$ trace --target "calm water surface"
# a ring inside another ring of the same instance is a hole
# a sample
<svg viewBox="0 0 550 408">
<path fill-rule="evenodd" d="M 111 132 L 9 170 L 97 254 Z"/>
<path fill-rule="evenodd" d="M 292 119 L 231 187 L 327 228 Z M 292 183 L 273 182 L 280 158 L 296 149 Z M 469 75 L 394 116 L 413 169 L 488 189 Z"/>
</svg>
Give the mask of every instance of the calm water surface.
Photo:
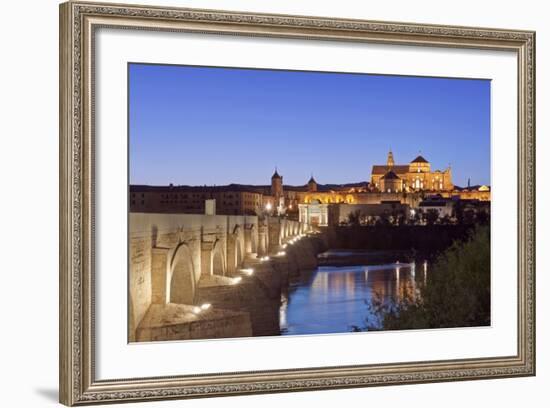
<svg viewBox="0 0 550 408">
<path fill-rule="evenodd" d="M 351 332 L 354 325 L 365 330 L 368 319 L 370 325 L 378 321 L 368 307 L 375 294 L 388 301 L 397 298 L 401 298 L 406 294 L 413 296 L 418 294 L 417 286 L 426 278 L 427 269 L 423 264 L 419 265 L 404 263 L 387 264 L 364 266 L 349 266 L 341 267 L 323 266 L 304 276 L 298 281 L 291 284 L 288 294 L 284 295 L 280 315 L 281 334 L 287 335 Z"/>
</svg>

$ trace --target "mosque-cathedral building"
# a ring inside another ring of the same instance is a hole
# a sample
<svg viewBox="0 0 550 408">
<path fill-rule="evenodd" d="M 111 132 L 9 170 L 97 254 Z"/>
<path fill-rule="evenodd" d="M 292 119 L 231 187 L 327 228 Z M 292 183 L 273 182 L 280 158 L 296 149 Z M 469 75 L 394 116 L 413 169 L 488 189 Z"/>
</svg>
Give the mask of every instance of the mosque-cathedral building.
<svg viewBox="0 0 550 408">
<path fill-rule="evenodd" d="M 131 185 L 129 195 L 130 212 L 194 213 L 204 213 L 206 200 L 215 200 L 215 214 L 240 215 L 283 215 L 320 225 L 328 225 L 331 213 L 341 218 L 355 208 L 361 208 L 374 213 L 396 205 L 404 206 L 410 209 L 420 208 L 429 197 L 436 197 L 441 200 L 457 199 L 490 202 L 490 186 L 470 186 L 462 188 L 454 185 L 450 166 L 443 170 L 432 170 L 429 162 L 420 155 L 407 164 L 395 164 L 393 154 L 390 150 L 385 164 L 372 166 L 370 181 L 346 184 L 319 184 L 312 175 L 306 184 L 299 186 L 284 185 L 282 177 L 276 168 L 269 185 L 253 185 L 233 184 L 222 186 L 161 186 Z"/>
<path fill-rule="evenodd" d="M 383 192 L 394 192 L 435 191 L 452 191 L 454 188 L 450 166 L 443 171 L 439 170 L 432 171 L 430 163 L 425 158 L 420 155 L 418 156 L 408 164 L 394 164 L 393 152 L 389 151 L 386 165 L 373 165 L 371 175 L 371 184 L 376 189 Z"/>
</svg>

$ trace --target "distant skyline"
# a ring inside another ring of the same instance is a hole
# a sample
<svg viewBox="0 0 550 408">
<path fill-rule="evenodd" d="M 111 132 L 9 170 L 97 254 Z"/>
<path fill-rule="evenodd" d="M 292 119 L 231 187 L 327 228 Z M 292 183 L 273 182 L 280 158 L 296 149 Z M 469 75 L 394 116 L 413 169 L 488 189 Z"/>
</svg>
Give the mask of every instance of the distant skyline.
<svg viewBox="0 0 550 408">
<path fill-rule="evenodd" d="M 490 184 L 490 80 L 479 80 L 291 71 L 136 64 L 129 65 L 129 152 L 131 184 L 167 185 L 171 183 L 179 185 L 268 184 L 276 166 L 288 185 L 304 185 L 312 173 L 319 184 L 342 184 L 369 180 L 372 165 L 385 164 L 388 150 L 392 150 L 396 164 L 407 164 L 420 154 L 430 162 L 433 170 L 444 169 L 451 163 L 454 185 L 465 186 L 470 177 L 472 184 Z"/>
</svg>

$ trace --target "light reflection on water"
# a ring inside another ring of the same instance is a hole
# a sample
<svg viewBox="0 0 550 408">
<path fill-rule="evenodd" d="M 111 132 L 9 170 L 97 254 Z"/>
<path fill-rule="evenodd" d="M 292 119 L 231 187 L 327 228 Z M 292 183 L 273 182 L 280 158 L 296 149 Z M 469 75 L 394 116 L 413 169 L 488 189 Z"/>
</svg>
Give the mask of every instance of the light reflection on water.
<svg viewBox="0 0 550 408">
<path fill-rule="evenodd" d="M 334 333 L 351 332 L 353 325 L 365 329 L 367 317 L 371 323 L 377 319 L 369 309 L 368 305 L 376 294 L 386 300 L 392 299 L 401 299 L 405 296 L 416 296 L 418 291 L 416 282 L 417 278 L 424 281 L 427 275 L 426 268 L 423 264 L 417 276 L 415 263 L 394 263 L 390 264 L 363 266 L 349 266 L 339 267 L 325 266 L 319 267 L 308 275 L 302 277 L 300 281 L 292 284 L 287 295 L 283 297 L 280 316 L 280 327 L 283 335 Z"/>
</svg>

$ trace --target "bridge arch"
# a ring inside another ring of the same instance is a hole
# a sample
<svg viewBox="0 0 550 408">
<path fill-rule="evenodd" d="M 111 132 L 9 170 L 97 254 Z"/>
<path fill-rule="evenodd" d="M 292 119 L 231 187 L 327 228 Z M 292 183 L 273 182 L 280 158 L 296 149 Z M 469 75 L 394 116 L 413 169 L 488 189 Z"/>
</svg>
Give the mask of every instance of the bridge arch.
<svg viewBox="0 0 550 408">
<path fill-rule="evenodd" d="M 193 304 L 195 292 L 195 276 L 192 255 L 189 247 L 185 244 L 180 244 L 175 250 L 170 266 L 169 283 L 169 294 L 168 298 L 170 303 L 187 304 Z"/>
</svg>

